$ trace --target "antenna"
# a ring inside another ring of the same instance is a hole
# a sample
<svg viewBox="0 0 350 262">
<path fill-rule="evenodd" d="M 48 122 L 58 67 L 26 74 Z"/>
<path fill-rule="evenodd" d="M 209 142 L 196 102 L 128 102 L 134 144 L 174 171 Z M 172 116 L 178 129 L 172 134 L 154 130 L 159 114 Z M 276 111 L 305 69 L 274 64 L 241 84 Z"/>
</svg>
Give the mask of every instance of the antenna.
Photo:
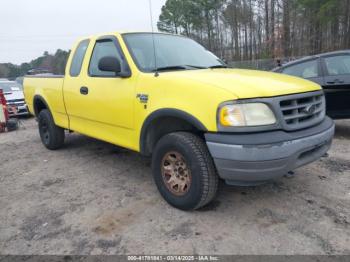
<svg viewBox="0 0 350 262">
<path fill-rule="evenodd" d="M 157 77 L 159 76 L 157 61 L 156 47 L 155 40 L 154 32 L 153 17 L 152 4 L 152 0 L 149 0 L 150 17 L 151 22 L 152 34 L 153 47 L 154 53 L 155 72 L 155 77 Z"/>
</svg>

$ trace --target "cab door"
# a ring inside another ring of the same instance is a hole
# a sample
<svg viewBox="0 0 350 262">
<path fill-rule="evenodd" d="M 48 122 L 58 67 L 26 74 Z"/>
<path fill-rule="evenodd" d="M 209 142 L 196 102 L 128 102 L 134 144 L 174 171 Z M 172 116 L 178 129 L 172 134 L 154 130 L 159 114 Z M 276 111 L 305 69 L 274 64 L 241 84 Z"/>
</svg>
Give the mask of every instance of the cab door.
<svg viewBox="0 0 350 262">
<path fill-rule="evenodd" d="M 87 54 L 85 59 L 91 58 L 84 62 L 85 66 L 82 71 L 80 80 L 66 84 L 66 100 L 67 108 L 70 118 L 71 129 L 80 133 L 125 147 L 133 149 L 135 148 L 130 138 L 134 131 L 134 112 L 135 90 L 135 80 L 131 76 L 131 71 L 116 37 L 112 36 L 106 36 L 93 41 L 90 45 L 90 49 Z M 99 68 L 99 61 L 105 57 L 113 57 L 121 62 L 122 74 L 118 75 L 112 72 L 101 71 Z"/>
<path fill-rule="evenodd" d="M 340 54 L 324 56 L 322 60 L 325 73 L 325 78 L 324 89 L 326 97 L 327 105 L 327 111 L 328 115 L 334 118 L 346 118 L 350 117 L 350 53 L 340 53 Z"/>
</svg>

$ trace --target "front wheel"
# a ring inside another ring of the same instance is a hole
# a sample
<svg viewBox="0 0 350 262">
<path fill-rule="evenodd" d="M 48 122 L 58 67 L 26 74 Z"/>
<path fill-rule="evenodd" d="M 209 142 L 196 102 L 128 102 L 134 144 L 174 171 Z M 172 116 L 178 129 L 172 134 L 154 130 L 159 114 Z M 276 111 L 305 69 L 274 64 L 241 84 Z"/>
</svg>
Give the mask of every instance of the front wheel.
<svg viewBox="0 0 350 262">
<path fill-rule="evenodd" d="M 183 132 L 169 134 L 160 139 L 156 146 L 153 155 L 152 164 L 154 179 L 158 189 L 165 200 L 171 205 L 182 210 L 193 210 L 201 208 L 211 202 L 215 196 L 218 186 L 218 178 L 213 161 L 210 155 L 206 145 L 202 139 L 194 134 Z"/>
<path fill-rule="evenodd" d="M 49 110 L 45 109 L 39 113 L 38 118 L 39 133 L 43 144 L 44 144 L 44 146 L 50 150 L 56 150 L 60 148 L 64 145 L 64 140 L 65 136 L 64 129 L 59 127 L 55 125 L 53 118 Z"/>
</svg>

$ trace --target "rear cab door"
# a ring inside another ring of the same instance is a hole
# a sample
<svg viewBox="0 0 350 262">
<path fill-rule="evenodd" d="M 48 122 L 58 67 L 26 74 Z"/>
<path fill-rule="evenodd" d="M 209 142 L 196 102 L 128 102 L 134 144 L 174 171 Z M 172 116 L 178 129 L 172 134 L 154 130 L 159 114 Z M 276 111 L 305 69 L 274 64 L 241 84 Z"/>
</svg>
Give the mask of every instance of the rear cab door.
<svg viewBox="0 0 350 262">
<path fill-rule="evenodd" d="M 343 52 L 345 53 L 333 54 L 324 56 L 321 58 L 323 70 L 325 73 L 323 86 L 325 91 L 327 103 L 327 107 L 328 115 L 335 118 L 350 117 L 350 52 Z"/>
</svg>

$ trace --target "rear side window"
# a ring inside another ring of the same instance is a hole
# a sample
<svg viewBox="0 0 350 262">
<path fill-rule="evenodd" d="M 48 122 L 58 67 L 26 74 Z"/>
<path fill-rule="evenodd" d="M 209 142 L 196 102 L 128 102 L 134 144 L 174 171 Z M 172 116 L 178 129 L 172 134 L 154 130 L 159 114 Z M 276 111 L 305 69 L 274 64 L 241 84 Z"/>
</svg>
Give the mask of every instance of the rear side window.
<svg viewBox="0 0 350 262">
<path fill-rule="evenodd" d="M 343 75 L 350 74 L 350 55 L 341 55 L 337 56 L 324 58 L 325 62 L 328 73 L 328 75 L 333 76 L 339 75 Z"/>
<path fill-rule="evenodd" d="M 318 77 L 319 75 L 318 64 L 318 60 L 314 60 L 310 61 L 302 63 L 285 68 L 282 72 L 289 75 L 305 78 L 311 78 Z"/>
<path fill-rule="evenodd" d="M 122 61 L 122 58 L 120 52 L 119 52 L 117 47 L 113 41 L 111 40 L 104 40 L 96 42 L 91 59 L 89 68 L 89 72 L 90 76 L 99 77 L 104 77 L 115 76 L 115 73 L 111 72 L 108 72 L 99 70 L 98 66 L 100 59 L 107 56 L 114 57 L 120 61 Z"/>
<path fill-rule="evenodd" d="M 70 75 L 73 77 L 79 76 L 82 66 L 85 55 L 89 44 L 89 40 L 83 40 L 78 46 L 73 57 L 70 69 Z"/>
</svg>

